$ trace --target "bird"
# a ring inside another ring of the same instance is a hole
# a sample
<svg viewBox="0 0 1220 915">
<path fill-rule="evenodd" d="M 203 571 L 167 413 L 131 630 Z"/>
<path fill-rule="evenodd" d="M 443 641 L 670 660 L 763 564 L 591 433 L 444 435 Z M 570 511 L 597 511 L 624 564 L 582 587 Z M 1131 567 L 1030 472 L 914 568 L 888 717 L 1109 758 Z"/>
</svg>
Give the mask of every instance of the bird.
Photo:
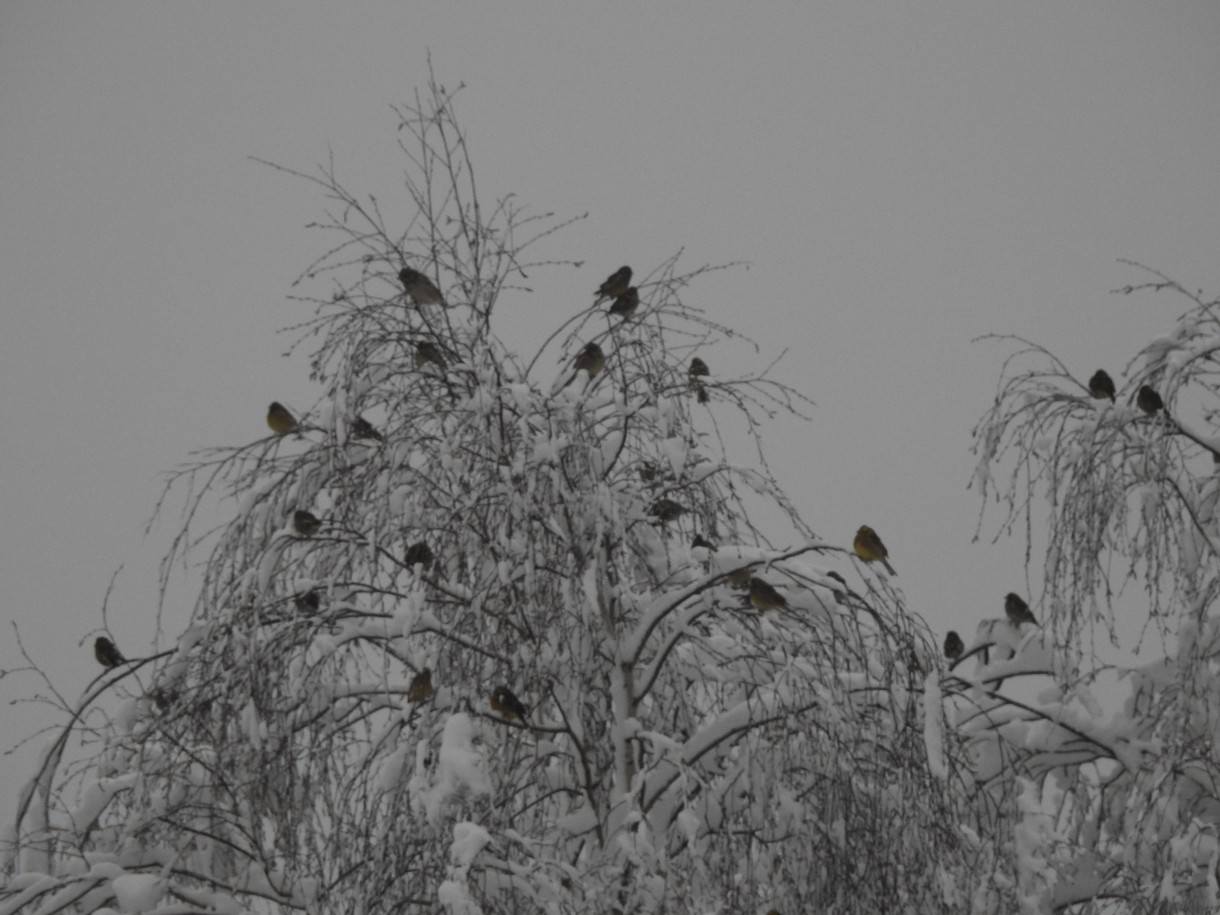
<svg viewBox="0 0 1220 915">
<path fill-rule="evenodd" d="M 1115 400 L 1116 390 L 1113 380 L 1104 370 L 1099 369 L 1089 378 L 1088 387 L 1090 395 L 1095 399 L 1109 399 L 1113 402 Z"/>
<path fill-rule="evenodd" d="M 639 467 L 639 476 L 642 482 L 651 483 L 657 479 L 659 472 L 657 465 L 651 462 L 643 462 Z"/>
<path fill-rule="evenodd" d="M 111 669 L 125 663 L 127 659 L 112 641 L 103 636 L 98 636 L 94 644 L 94 652 L 96 660 L 106 669 Z"/>
<path fill-rule="evenodd" d="M 593 342 L 589 342 L 574 359 L 574 368 L 578 374 L 581 370 L 586 371 L 591 379 L 600 373 L 605 365 L 605 355 L 600 346 Z"/>
<path fill-rule="evenodd" d="M 1136 404 L 1145 413 L 1149 415 L 1154 415 L 1159 411 L 1164 410 L 1164 403 L 1158 392 L 1148 385 L 1144 385 L 1138 390 Z"/>
<path fill-rule="evenodd" d="M 779 593 L 777 589 L 761 578 L 751 577 L 749 581 L 749 598 L 751 603 L 760 613 L 773 609 L 787 609 L 789 605 L 784 597 Z"/>
<path fill-rule="evenodd" d="M 422 541 L 417 541 L 409 546 L 404 557 L 405 564 L 408 566 L 423 565 L 425 571 L 430 569 L 434 561 L 435 557 L 433 552 L 426 542 Z"/>
<path fill-rule="evenodd" d="M 663 498 L 653 503 L 648 510 L 648 514 L 658 518 L 663 522 L 669 522 L 677 520 L 687 510 L 684 506 L 674 500 Z"/>
<path fill-rule="evenodd" d="M 430 363 L 435 365 L 443 372 L 446 368 L 446 361 L 440 348 L 428 340 L 421 340 L 416 343 L 416 351 L 414 357 L 414 366 L 417 370 Z"/>
<path fill-rule="evenodd" d="M 312 589 L 302 594 L 299 594 L 294 597 L 294 604 L 298 611 L 307 614 L 316 613 L 320 606 L 320 597 L 319 593 L 316 589 Z"/>
<path fill-rule="evenodd" d="M 693 357 L 688 370 L 688 380 L 692 387 L 700 383 L 696 380 L 700 377 L 706 377 L 710 375 L 710 371 L 705 361 L 698 357 Z"/>
<path fill-rule="evenodd" d="M 950 660 L 955 660 L 961 656 L 965 649 L 964 643 L 956 631 L 950 630 L 947 634 L 944 641 L 943 649 L 945 657 Z"/>
<path fill-rule="evenodd" d="M 282 436 L 297 430 L 298 424 L 288 409 L 278 402 L 272 402 L 269 407 L 266 418 L 267 424 L 275 434 Z"/>
<path fill-rule="evenodd" d="M 704 537 L 700 534 L 695 534 L 692 541 L 692 549 L 697 548 L 705 548 L 709 553 L 713 553 L 717 551 L 716 545 Z"/>
<path fill-rule="evenodd" d="M 425 667 L 413 677 L 408 687 L 407 696 L 409 703 L 413 704 L 426 701 L 434 695 L 434 689 L 432 684 L 430 668 Z"/>
<path fill-rule="evenodd" d="M 1018 628 L 1024 623 L 1031 623 L 1037 626 L 1037 621 L 1024 600 L 1015 593 L 1009 592 L 1005 598 L 1005 612 L 1010 623 Z"/>
<path fill-rule="evenodd" d="M 853 541 L 853 548 L 856 555 L 866 562 L 880 561 L 891 575 L 897 574 L 888 560 L 888 550 L 874 530 L 868 526 L 861 526 L 857 532 Z"/>
<path fill-rule="evenodd" d="M 623 266 L 609 276 L 599 287 L 596 292 L 597 299 L 608 298 L 615 298 L 628 292 L 632 275 L 632 269 L 628 266 Z"/>
<path fill-rule="evenodd" d="M 378 441 L 384 441 L 382 434 L 378 432 L 374 426 L 361 416 L 357 415 L 352 420 L 350 424 L 350 436 L 354 439 L 374 439 Z"/>
<path fill-rule="evenodd" d="M 620 316 L 625 321 L 629 319 L 638 308 L 641 301 L 637 287 L 631 286 L 623 293 L 615 298 L 608 311 L 610 315 Z"/>
<path fill-rule="evenodd" d="M 529 710 L 511 691 L 507 686 L 501 685 L 492 692 L 489 698 L 491 709 L 506 718 L 516 718 L 524 723 Z"/>
<path fill-rule="evenodd" d="M 294 510 L 292 517 L 292 526 L 294 531 L 299 535 L 305 537 L 309 537 L 316 533 L 321 527 L 321 521 L 316 516 L 309 512 L 304 510 Z"/>
<path fill-rule="evenodd" d="M 425 275 L 409 267 L 405 267 L 397 274 L 404 287 L 405 292 L 415 305 L 432 304 L 445 305 L 442 294 L 432 281 Z"/>
</svg>

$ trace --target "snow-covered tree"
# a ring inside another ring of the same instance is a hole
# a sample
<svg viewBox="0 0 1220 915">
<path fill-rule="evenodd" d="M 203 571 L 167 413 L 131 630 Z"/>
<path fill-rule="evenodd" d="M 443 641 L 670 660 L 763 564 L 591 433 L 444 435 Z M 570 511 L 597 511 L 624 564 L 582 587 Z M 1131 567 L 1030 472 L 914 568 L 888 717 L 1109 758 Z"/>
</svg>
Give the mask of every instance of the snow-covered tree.
<svg viewBox="0 0 1220 915">
<path fill-rule="evenodd" d="M 801 397 L 765 373 L 735 378 L 711 370 L 718 350 L 744 338 L 688 303 L 709 267 L 681 273 L 675 257 L 594 299 L 522 358 L 499 341 L 495 307 L 505 295 L 545 294 L 546 276 L 563 266 L 531 259 L 534 246 L 562 226 L 503 201 L 481 206 L 450 93 L 436 85 L 400 114 L 408 201 L 392 210 L 346 191 L 330 168 L 313 177 L 335 205 L 322 227 L 336 239 L 300 280 L 322 288 L 299 332 L 321 394 L 308 411 L 272 410 L 268 438 L 203 454 L 173 477 L 167 494 L 185 493 L 185 521 L 166 568 L 206 551 L 192 623 L 165 653 L 113 669 L 76 709 L 30 783 L 6 840 L 4 912 L 91 910 L 383 912 L 940 912 L 965 906 L 979 847 L 964 783 L 961 744 L 943 725 L 937 650 L 887 581 L 811 531 L 785 496 L 762 456 L 759 423 L 800 410 Z M 209 541 L 191 523 L 217 495 L 233 498 L 228 521 Z M 722 428 L 740 420 L 751 457 L 735 461 Z M 783 530 L 762 530 L 761 512 Z M 84 734 L 77 758 L 64 750 Z"/>
<path fill-rule="evenodd" d="M 992 811 L 994 828 L 983 844 L 995 868 L 976 885 L 976 901 L 1000 905 L 987 910 L 1160 913 L 1220 911 L 1220 585 L 1220 537 L 1216 509 L 1220 488 L 1220 300 L 1209 300 L 1154 272 L 1155 280 L 1120 290 L 1124 294 L 1157 292 L 1185 298 L 1188 310 L 1130 361 L 1118 386 L 1103 369 L 1078 377 L 1045 348 L 1021 339 L 1005 364 L 995 402 L 976 428 L 979 462 L 976 483 L 1003 508 L 1003 528 L 1024 527 L 1030 548 L 1045 543 L 1041 625 L 984 619 L 969 652 L 956 666 L 955 706 L 961 731 L 971 739 L 982 804 Z M 1118 647 L 1152 657 L 1116 665 Z M 1114 612 L 1114 601 L 1139 611 L 1135 620 Z"/>
</svg>

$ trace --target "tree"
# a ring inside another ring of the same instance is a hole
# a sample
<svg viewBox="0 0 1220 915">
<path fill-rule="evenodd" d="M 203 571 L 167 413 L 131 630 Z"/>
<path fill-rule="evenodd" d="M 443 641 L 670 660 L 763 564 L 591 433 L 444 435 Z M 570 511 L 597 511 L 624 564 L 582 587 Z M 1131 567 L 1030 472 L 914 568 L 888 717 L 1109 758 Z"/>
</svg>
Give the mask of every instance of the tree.
<svg viewBox="0 0 1220 915">
<path fill-rule="evenodd" d="M 741 337 L 683 300 L 713 268 L 682 272 L 670 257 L 635 285 L 640 303 L 595 301 L 555 330 L 528 360 L 505 349 L 494 332 L 495 304 L 556 264 L 526 260 L 532 247 L 565 224 L 522 212 L 510 197 L 483 208 L 450 94 L 435 83 L 399 114 L 409 166 L 406 228 L 396 229 L 378 201 L 348 193 L 331 168 L 311 177 L 337 206 L 321 227 L 339 238 L 301 279 L 330 285 L 301 329 L 322 394 L 305 416 L 274 412 L 267 439 L 204 454 L 174 476 L 165 494 L 186 493 L 185 521 L 165 564 L 187 561 L 200 505 L 223 494 L 238 506 L 211 546 L 192 622 L 171 653 L 153 659 L 150 687 L 134 684 L 135 667 L 118 667 L 102 684 L 128 693 L 75 768 L 50 753 L 23 798 L 6 864 L 5 911 L 42 911 L 71 896 L 80 909 L 173 900 L 179 912 L 266 908 L 336 912 L 567 912 L 938 911 L 963 903 L 972 849 L 954 825 L 972 816 L 958 787 L 964 757 L 923 688 L 939 667 L 926 629 L 885 581 L 865 572 L 856 586 L 832 568 L 842 549 L 815 536 L 788 500 L 763 459 L 760 422 L 799 412 L 801 396 L 764 374 L 731 379 L 709 371 L 713 346 Z M 720 432 L 729 416 L 741 418 L 758 458 L 735 463 Z M 786 547 L 750 520 L 764 509 L 787 521 Z M 97 689 L 64 727 L 64 742 L 105 691 Z"/>
<path fill-rule="evenodd" d="M 989 893 L 1027 911 L 1120 912 L 1214 912 L 1220 904 L 1220 759 L 1218 755 L 1220 631 L 1215 603 L 1220 582 L 1220 539 L 1216 531 L 1220 437 L 1215 409 L 1220 388 L 1216 359 L 1220 300 L 1209 301 L 1152 270 L 1155 280 L 1120 291 L 1174 293 L 1190 303 L 1171 331 L 1147 344 L 1126 367 L 1125 380 L 1111 399 L 1106 385 L 1082 381 L 1048 350 L 1023 339 L 1006 361 L 994 404 L 976 427 L 979 490 L 1002 505 L 1004 529 L 1024 525 L 1030 551 L 1045 526 L 1043 627 L 984 620 L 972 655 L 980 660 L 955 700 L 963 729 L 972 736 L 980 780 L 998 812 L 989 844 L 997 869 Z M 1137 632 L 1115 617 L 1112 604 L 1123 588 L 1114 583 L 1138 582 L 1142 594 L 1126 598 L 1147 610 Z M 1106 659 L 1106 646 L 1123 644 L 1158 656 L 1137 666 L 1115 666 Z M 1010 687 L 1032 674 L 1051 679 L 1057 689 L 1028 698 Z M 1122 696 L 1121 706 L 1103 702 L 1105 691 Z"/>
</svg>

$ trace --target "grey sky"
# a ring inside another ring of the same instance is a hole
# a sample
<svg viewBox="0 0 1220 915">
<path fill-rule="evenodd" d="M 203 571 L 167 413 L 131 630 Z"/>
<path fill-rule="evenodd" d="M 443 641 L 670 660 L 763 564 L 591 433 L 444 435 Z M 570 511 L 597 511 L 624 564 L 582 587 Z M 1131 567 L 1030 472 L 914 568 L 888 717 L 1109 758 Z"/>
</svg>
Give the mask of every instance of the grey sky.
<svg viewBox="0 0 1220 915">
<path fill-rule="evenodd" d="M 871 523 L 886 540 L 911 607 L 941 631 L 999 611 L 1003 592 L 1024 589 L 1022 544 L 970 545 L 979 501 L 968 491 L 970 426 L 990 402 L 1003 349 L 968 342 L 986 332 L 1014 332 L 1051 345 L 1083 379 L 1102 364 L 1117 378 L 1134 350 L 1181 311 L 1179 302 L 1113 297 L 1107 291 L 1143 277 L 1115 259 L 1133 258 L 1213 294 L 1220 286 L 1220 8 L 1211 2 L 738 4 L 670 1 L 651 5 L 402 3 L 6 3 L 0 6 L 0 237 L 0 621 L 17 620 L 28 648 L 70 699 L 98 672 L 82 639 L 101 623 L 101 603 L 113 569 L 126 562 L 111 601 L 111 629 L 130 656 L 146 651 L 152 639 L 155 565 L 169 530 L 141 537 L 163 472 L 196 447 L 259 438 L 270 399 L 307 407 L 316 396 L 303 361 L 279 359 L 290 338 L 273 333 L 306 313 L 286 300 L 290 283 L 329 239 L 303 229 L 325 204 L 312 187 L 249 161 L 252 155 L 308 171 L 332 154 L 348 188 L 396 201 L 401 165 L 390 107 L 426 81 L 429 49 L 442 82 L 469 85 L 457 101 L 487 201 L 512 191 L 536 212 L 591 215 L 540 250 L 587 265 L 532 277 L 537 295 L 501 301 L 497 330 L 525 350 L 587 300 L 598 281 L 623 262 L 644 272 L 683 246 L 689 266 L 743 259 L 751 265 L 692 288 L 689 301 L 759 340 L 758 366 L 790 347 L 776 374 L 818 400 L 812 423 L 780 424 L 768 437 L 776 469 L 816 530 L 847 545 L 858 524 Z M 0 705 L 0 732 L 7 744 L 39 723 L 32 708 Z M 750 368 L 739 349 L 712 363 L 715 372 Z M 28 694 L 32 679 L 6 678 L 0 700 Z M 0 667 L 20 662 L 9 637 L 0 646 Z M 0 780 L 0 811 L 11 807 L 12 776 Z"/>
</svg>

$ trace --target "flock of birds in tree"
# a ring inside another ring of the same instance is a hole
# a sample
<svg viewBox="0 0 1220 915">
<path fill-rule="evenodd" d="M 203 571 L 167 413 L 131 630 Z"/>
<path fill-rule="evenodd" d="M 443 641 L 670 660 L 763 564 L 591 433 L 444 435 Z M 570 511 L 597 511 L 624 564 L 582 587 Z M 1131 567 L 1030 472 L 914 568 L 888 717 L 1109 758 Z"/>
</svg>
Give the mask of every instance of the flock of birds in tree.
<svg viewBox="0 0 1220 915">
<path fill-rule="evenodd" d="M 608 314 L 628 321 L 640 307 L 639 287 L 631 285 L 632 267 L 623 266 L 610 275 L 596 290 L 595 305 L 610 299 Z M 725 576 L 732 586 L 746 591 L 750 605 L 760 612 L 789 609 L 788 601 L 776 587 L 744 568 Z M 406 295 L 414 305 L 447 305 L 439 288 L 424 274 L 406 266 L 398 274 Z M 867 563 L 880 562 L 891 576 L 898 574 L 888 560 L 888 550 L 876 532 L 867 525 L 859 527 L 852 544 L 854 554 Z M 505 719 L 526 723 L 528 708 L 506 685 L 497 686 L 488 698 L 491 709 Z M 565 385 L 572 383 L 583 370 L 591 380 L 605 368 L 606 354 L 596 342 L 588 342 L 572 361 L 572 375 Z M 284 405 L 272 402 L 265 417 L 268 426 L 277 437 L 300 432 L 305 428 Z M 428 340 L 416 340 L 413 364 L 418 371 L 431 364 L 443 373 L 450 363 L 441 347 Z M 688 384 L 699 403 L 709 402 L 705 380 L 711 373 L 703 359 L 694 356 L 688 368 Z M 435 694 L 431 670 L 425 667 L 412 678 L 406 695 L 412 704 L 425 702 Z M 308 539 L 321 531 L 324 521 L 305 509 L 294 510 L 290 524 L 295 535 Z M 99 635 L 94 644 L 95 659 L 109 670 L 128 662 L 111 640 Z M 1005 612 L 1011 625 L 1038 624 L 1024 600 L 1013 592 L 1005 597 Z M 663 524 L 677 521 L 686 511 L 685 505 L 664 497 L 651 505 L 647 513 Z M 423 540 L 409 546 L 403 559 L 406 567 L 430 569 L 436 557 Z M 1093 398 L 1115 400 L 1116 386 L 1106 371 L 1098 370 L 1088 381 L 1088 392 Z M 1162 397 L 1146 384 L 1137 392 L 1136 405 L 1149 416 L 1165 409 Z M 383 435 L 361 415 L 350 420 L 349 431 L 353 439 L 383 441 Z M 948 631 L 943 644 L 944 657 L 956 662 L 967 650 L 958 632 Z M 321 603 L 317 591 L 311 591 L 294 599 L 297 607 L 304 612 L 315 612 Z M 691 545 L 715 552 L 716 546 L 697 533 Z M 648 468 L 643 468 L 640 475 L 647 481 Z"/>
</svg>

